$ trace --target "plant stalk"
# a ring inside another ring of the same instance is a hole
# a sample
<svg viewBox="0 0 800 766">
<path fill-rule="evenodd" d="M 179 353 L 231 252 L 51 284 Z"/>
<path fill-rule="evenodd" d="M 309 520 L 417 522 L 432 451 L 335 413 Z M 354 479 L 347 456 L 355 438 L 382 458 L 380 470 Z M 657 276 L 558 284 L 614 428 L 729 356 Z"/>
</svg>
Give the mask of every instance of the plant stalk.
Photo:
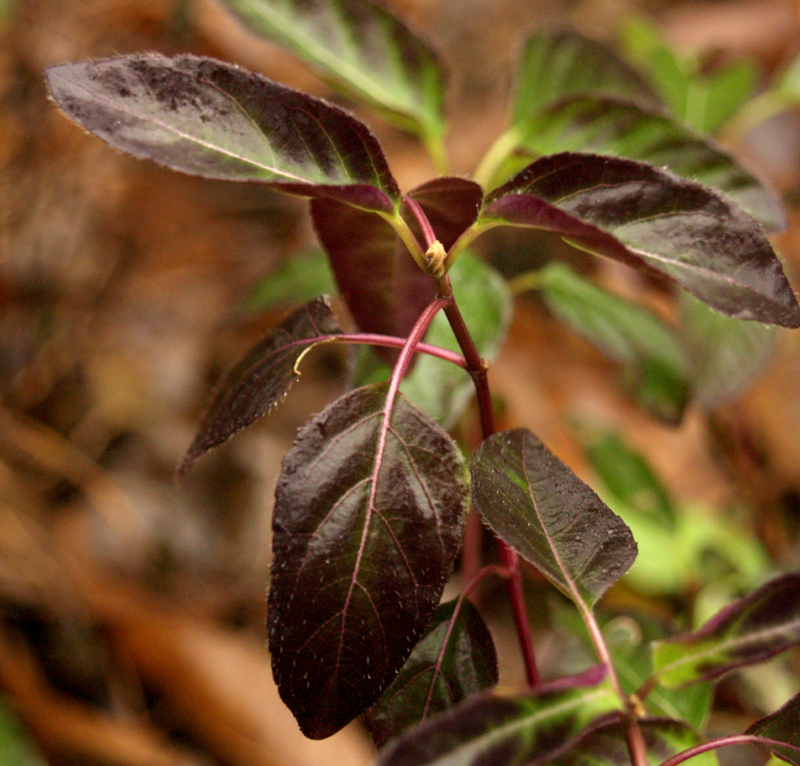
<svg viewBox="0 0 800 766">
<path fill-rule="evenodd" d="M 483 437 L 485 439 L 495 433 L 496 428 L 490 388 L 488 382 L 488 364 L 479 354 L 455 300 L 451 300 L 444 310 L 467 364 L 466 369 L 472 378 L 476 391 Z M 507 589 L 525 666 L 528 684 L 535 688 L 539 683 L 539 677 L 524 595 L 523 583 L 517 554 L 498 538 L 497 540 L 503 565 L 511 572 L 507 581 Z M 452 294 L 449 279 L 445 274 L 442 286 Z"/>
<path fill-rule="evenodd" d="M 676 766 L 693 757 L 709 751 L 727 746 L 746 744 L 753 744 L 765 746 L 779 746 L 790 750 L 800 755 L 800 747 L 788 743 L 752 735 L 743 734 L 727 736 L 698 745 L 676 754 L 662 762 L 661 766 Z"/>
</svg>

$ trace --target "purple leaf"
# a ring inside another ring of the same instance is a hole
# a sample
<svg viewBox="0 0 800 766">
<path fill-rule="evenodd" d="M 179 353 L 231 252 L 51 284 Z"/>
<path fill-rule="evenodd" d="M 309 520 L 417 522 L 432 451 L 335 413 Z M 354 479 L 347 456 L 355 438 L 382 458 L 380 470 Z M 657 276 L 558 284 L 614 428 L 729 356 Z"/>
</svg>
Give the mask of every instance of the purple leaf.
<svg viewBox="0 0 800 766">
<path fill-rule="evenodd" d="M 498 433 L 485 440 L 474 454 L 471 463 L 474 504 L 484 520 L 503 541 L 536 567 L 557 587 L 576 603 L 582 602 L 591 607 L 602 595 L 633 563 L 638 549 L 629 529 L 570 469 L 559 460 L 529 430 L 517 429 Z"/>
<path fill-rule="evenodd" d="M 719 194 L 707 188 L 641 162 L 588 154 L 563 153 L 537 160 L 488 197 L 477 224 L 486 227 L 505 224 L 538 228 L 558 234 L 580 248 L 668 277 L 717 310 L 742 319 L 753 319 L 789 327 L 800 327 L 800 307 L 778 259 L 756 221 Z"/>
<path fill-rule="evenodd" d="M 426 631 L 400 672 L 375 705 L 365 713 L 364 719 L 378 748 L 427 716 L 449 709 L 467 697 L 496 684 L 498 679 L 497 659 L 491 636 L 477 609 L 468 601 L 463 601 L 458 613 L 454 618 L 457 600 L 440 605 Z"/>
<path fill-rule="evenodd" d="M 792 745 L 792 748 L 771 744 L 764 744 L 775 756 L 796 766 L 800 766 L 800 694 L 797 694 L 777 711 L 753 724 L 745 733 Z"/>
<path fill-rule="evenodd" d="M 423 413 L 399 395 L 387 414 L 386 386 L 360 388 L 335 401 L 303 428 L 283 463 L 277 487 L 273 524 L 273 563 L 269 602 L 269 639 L 274 674 L 281 696 L 308 737 L 321 738 L 331 735 L 372 704 L 398 672 L 432 618 L 459 547 L 468 498 L 466 472 L 462 456 L 451 438 Z"/>
<path fill-rule="evenodd" d="M 399 190 L 377 141 L 365 125 L 337 107 L 225 62 L 188 55 L 171 58 L 149 53 L 104 60 L 58 65 L 47 69 L 47 79 L 54 98 L 69 116 L 112 146 L 140 158 L 148 158 L 181 172 L 223 180 L 260 182 L 285 193 L 335 198 L 364 208 L 389 212 L 399 200 Z"/>
<path fill-rule="evenodd" d="M 303 355 L 315 345 L 335 337 L 341 330 L 330 309 L 328 299 L 323 295 L 292 313 L 257 344 L 224 375 L 202 420 L 195 438 L 178 467 L 177 474 L 183 476 L 203 453 L 225 441 L 232 435 L 253 422 L 279 403 L 299 376 L 297 365 Z"/>
<path fill-rule="evenodd" d="M 672 687 L 699 680 L 707 680 L 719 677 L 731 669 L 763 661 L 800 643 L 800 573 L 792 573 L 774 579 L 749 595 L 734 602 L 720 612 L 694 633 L 655 643 L 653 651 L 654 669 L 661 684 Z"/>
<path fill-rule="evenodd" d="M 362 332 L 383 334 L 403 337 L 408 334 L 422 311 L 435 298 L 435 286 L 429 275 L 418 266 L 390 223 L 380 216 L 331 199 L 314 199 L 311 206 L 312 216 L 317 234 L 328 255 L 338 287 L 357 325 Z M 397 350 L 376 348 L 376 353 L 390 363 L 397 358 Z"/>
<path fill-rule="evenodd" d="M 621 702 L 598 667 L 580 677 L 569 679 L 525 695 L 507 696 L 480 695 L 469 698 L 453 709 L 425 721 L 416 729 L 406 733 L 382 752 L 377 766 L 508 766 L 544 762 L 599 718 L 620 710 Z"/>
</svg>

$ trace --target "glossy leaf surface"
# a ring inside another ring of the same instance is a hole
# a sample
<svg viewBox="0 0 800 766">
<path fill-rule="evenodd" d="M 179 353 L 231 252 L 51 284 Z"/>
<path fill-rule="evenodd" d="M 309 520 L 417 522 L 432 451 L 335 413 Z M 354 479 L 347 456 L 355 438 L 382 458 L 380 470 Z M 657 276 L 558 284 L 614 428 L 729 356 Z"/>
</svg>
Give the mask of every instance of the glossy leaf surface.
<svg viewBox="0 0 800 766">
<path fill-rule="evenodd" d="M 579 247 L 667 277 L 719 311 L 743 319 L 753 319 L 791 327 L 800 326 L 800 309 L 779 261 L 756 221 L 710 189 L 642 163 L 597 155 L 565 153 L 539 159 L 489 196 L 478 222 L 486 227 L 503 224 L 537 228 L 556 233 Z"/>
<path fill-rule="evenodd" d="M 305 425 L 283 462 L 277 486 L 273 525 L 273 563 L 269 602 L 269 640 L 274 674 L 281 696 L 308 737 L 328 737 L 372 704 L 400 669 L 432 618 L 459 547 L 467 500 L 467 479 L 463 458 L 450 437 L 401 395 L 387 411 L 386 386 L 359 388 L 336 401 Z"/>
<path fill-rule="evenodd" d="M 710 407 L 717 406 L 741 394 L 766 368 L 776 352 L 780 332 L 777 327 L 756 322 L 743 322 L 719 313 L 685 292 L 681 292 L 678 304 L 680 313 L 681 341 L 688 359 L 693 396 L 699 402 Z"/>
<path fill-rule="evenodd" d="M 202 454 L 225 441 L 237 432 L 265 414 L 282 400 L 292 385 L 299 377 L 297 366 L 302 356 L 315 345 L 335 337 L 342 330 L 332 313 L 327 297 L 320 297 L 292 313 L 252 348 L 222 378 L 211 402 L 202 419 L 197 434 L 178 467 L 178 474 L 185 474 Z"/>
<path fill-rule="evenodd" d="M 260 182 L 287 193 L 332 197 L 367 209 L 392 211 L 400 193 L 376 139 L 365 125 L 337 107 L 227 63 L 186 54 L 171 58 L 151 53 L 49 67 L 46 74 L 53 97 L 71 118 L 112 146 L 140 158 L 148 158 L 181 172 L 223 180 Z"/>
<path fill-rule="evenodd" d="M 359 0 L 222 0 L 248 28 L 257 34 L 276 41 L 302 58 L 329 80 L 352 95 L 378 108 L 402 127 L 427 136 L 438 136 L 442 131 L 443 71 L 433 51 L 401 22 L 376 3 Z"/>
<path fill-rule="evenodd" d="M 637 549 L 629 529 L 599 498 L 596 494 L 546 448 L 537 437 L 522 428 L 498 433 L 485 440 L 474 454 L 471 463 L 474 504 L 484 520 L 503 541 L 536 567 L 557 587 L 576 603 L 582 602 L 591 607 L 602 595 L 633 564 Z"/>
<path fill-rule="evenodd" d="M 584 279 L 568 267 L 559 263 L 551 263 L 538 274 L 543 299 L 554 314 L 601 351 L 624 366 L 628 383 L 642 407 L 667 421 L 675 423 L 680 421 L 688 396 L 688 386 L 685 358 L 672 330 L 653 313 L 640 306 L 615 295 Z"/>
<path fill-rule="evenodd" d="M 457 601 L 451 601 L 438 608 L 430 625 L 398 675 L 386 690 L 379 701 L 364 715 L 365 721 L 378 748 L 426 717 L 448 710 L 467 697 L 495 685 L 498 679 L 497 657 L 491 636 L 477 609 L 468 601 L 464 601 L 456 614 Z"/>
<path fill-rule="evenodd" d="M 550 762 L 562 766 L 629 766 L 631 760 L 626 738 L 625 723 L 621 721 L 615 721 L 598 725 L 579 738 L 561 754 Z M 658 766 L 668 758 L 701 743 L 700 738 L 691 728 L 681 721 L 665 719 L 639 719 L 639 725 L 642 733 L 649 766 Z M 714 752 L 710 751 L 697 756 L 693 760 L 697 766 L 714 766 L 718 763 Z"/>
<path fill-rule="evenodd" d="M 657 167 L 665 167 L 680 177 L 718 189 L 769 230 L 783 230 L 787 224 L 785 209 L 773 192 L 750 171 L 711 140 L 698 134 L 657 108 L 643 106 L 629 100 L 600 95 L 578 96 L 564 98 L 547 105 L 531 121 L 531 133 L 522 144 L 523 148 L 537 155 L 568 151 L 576 151 L 623 157 L 642 161 Z"/>
<path fill-rule="evenodd" d="M 771 752 L 779 758 L 795 766 L 800 766 L 800 693 L 791 699 L 777 711 L 753 724 L 745 733 L 785 743 L 794 747 L 783 747 L 776 745 L 768 745 Z"/>
<path fill-rule="evenodd" d="M 655 644 L 653 651 L 654 668 L 660 682 L 667 686 L 676 686 L 698 680 L 713 679 L 733 669 L 765 660 L 800 643 L 800 574 L 794 573 L 774 579 L 747 596 L 732 603 L 694 633 Z"/>
<path fill-rule="evenodd" d="M 471 698 L 452 710 L 425 721 L 420 727 L 402 737 L 383 751 L 377 766 L 515 766 L 544 760 L 598 718 L 620 708 L 620 701 L 607 681 L 600 680 L 595 669 L 583 679 L 554 688 L 543 688 L 538 693 L 505 697 L 485 695 Z"/>
</svg>

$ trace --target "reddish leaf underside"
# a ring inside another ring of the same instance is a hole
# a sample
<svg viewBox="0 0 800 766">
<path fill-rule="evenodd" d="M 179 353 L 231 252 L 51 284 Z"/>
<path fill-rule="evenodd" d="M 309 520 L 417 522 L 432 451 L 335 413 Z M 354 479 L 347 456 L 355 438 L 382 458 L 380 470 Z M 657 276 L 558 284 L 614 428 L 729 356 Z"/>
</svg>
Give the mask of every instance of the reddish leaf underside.
<svg viewBox="0 0 800 766">
<path fill-rule="evenodd" d="M 310 348 L 335 336 L 341 329 L 330 309 L 328 299 L 324 296 L 315 299 L 292 313 L 271 331 L 224 375 L 202 419 L 195 438 L 178 466 L 177 475 L 184 475 L 202 454 L 225 441 L 235 433 L 252 423 L 279 403 L 299 376 L 297 365 L 300 359 Z"/>
<path fill-rule="evenodd" d="M 273 563 L 269 602 L 269 639 L 274 674 L 281 696 L 308 737 L 321 738 L 331 735 L 373 703 L 403 665 L 433 615 L 459 547 L 468 494 L 463 458 L 449 435 L 400 395 L 385 421 L 386 386 L 360 388 L 334 402 L 303 428 L 284 461 L 278 482 L 273 520 Z"/>
<path fill-rule="evenodd" d="M 745 733 L 749 735 L 754 735 L 779 742 L 783 742 L 793 747 L 783 747 L 773 744 L 765 745 L 774 755 L 786 761 L 794 766 L 800 766 L 800 694 L 797 694 L 778 710 L 753 724 Z"/>
</svg>

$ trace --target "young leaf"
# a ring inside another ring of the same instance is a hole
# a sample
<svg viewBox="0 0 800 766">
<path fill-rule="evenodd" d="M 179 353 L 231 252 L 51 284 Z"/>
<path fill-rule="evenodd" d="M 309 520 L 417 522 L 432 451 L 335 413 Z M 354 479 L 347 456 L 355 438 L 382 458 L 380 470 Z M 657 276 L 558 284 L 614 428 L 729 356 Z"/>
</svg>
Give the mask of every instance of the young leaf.
<svg viewBox="0 0 800 766">
<path fill-rule="evenodd" d="M 688 358 L 693 397 L 701 403 L 711 408 L 738 396 L 765 369 L 776 350 L 780 330 L 776 327 L 755 322 L 743 322 L 718 313 L 686 292 L 681 291 L 678 304 L 680 313 L 681 341 Z"/>
<path fill-rule="evenodd" d="M 585 733 L 568 746 L 564 750 L 553 762 L 561 766 L 627 766 L 631 763 L 626 734 L 626 722 L 618 720 L 602 722 Z M 638 724 L 643 736 L 648 762 L 652 766 L 658 766 L 668 758 L 701 743 L 700 738 L 694 730 L 681 720 L 657 719 L 639 719 Z M 713 750 L 696 756 L 695 766 L 715 766 L 718 762 Z"/>
<path fill-rule="evenodd" d="M 672 687 L 698 680 L 713 679 L 735 668 L 763 661 L 800 643 L 800 574 L 794 573 L 776 578 L 749 595 L 734 602 L 711 619 L 695 633 L 656 643 L 653 649 L 653 661 L 656 674 L 662 684 Z"/>
<path fill-rule="evenodd" d="M 689 394 L 685 358 L 671 329 L 654 314 L 585 280 L 565 265 L 554 262 L 545 267 L 538 275 L 543 299 L 554 314 L 601 351 L 624 366 L 630 383 L 641 405 L 654 414 L 670 422 L 676 423 L 680 421 Z"/>
<path fill-rule="evenodd" d="M 376 3 L 363 0 L 223 0 L 224 4 L 238 16 L 247 27 L 257 34 L 276 41 L 308 62 L 326 78 L 345 91 L 381 110 L 390 119 L 404 129 L 438 140 L 442 133 L 443 71 L 433 51 L 401 22 Z"/>
<path fill-rule="evenodd" d="M 468 600 L 463 602 L 456 616 L 455 611 L 458 601 L 454 600 L 439 607 L 426 631 L 400 672 L 375 705 L 365 713 L 364 719 L 377 746 L 380 747 L 426 717 L 448 710 L 467 697 L 496 684 L 498 679 L 497 659 L 491 636 L 477 609 Z"/>
<path fill-rule="evenodd" d="M 665 275 L 713 307 L 732 316 L 794 327 L 800 326 L 800 308 L 779 261 L 756 221 L 712 190 L 641 162 L 595 155 L 564 153 L 539 159 L 489 195 L 476 225 L 480 228 L 506 224 L 538 228 L 557 233 L 578 247 L 625 262 L 635 267 Z"/>
<path fill-rule="evenodd" d="M 421 312 L 435 296 L 435 283 L 416 263 L 391 224 L 381 217 L 332 200 L 316 199 L 311 204 L 312 216 L 318 236 L 328 253 L 338 286 L 353 316 L 361 331 L 399 336 L 407 336 Z M 459 236 L 475 221 L 483 193 L 478 185 L 465 179 L 446 177 L 428 182 L 410 191 L 407 196 L 415 199 L 423 210 L 445 249 L 449 249 Z M 404 205 L 401 211 L 412 232 L 422 241 L 417 222 Z M 378 348 L 378 356 L 391 363 L 396 359 L 397 351 Z"/>
<path fill-rule="evenodd" d="M 328 299 L 323 295 L 292 313 L 252 348 L 222 377 L 215 394 L 201 422 L 196 436 L 176 471 L 180 475 L 185 474 L 199 457 L 263 415 L 280 402 L 300 375 L 297 366 L 302 356 L 315 345 L 335 337 L 341 330 L 330 309 Z"/>
<path fill-rule="evenodd" d="M 581 677 L 528 694 L 505 697 L 484 695 L 470 698 L 451 710 L 427 720 L 384 750 L 378 761 L 378 766 L 514 766 L 535 762 L 546 762 L 547 758 L 600 717 L 620 710 L 620 701 L 608 681 L 603 679 L 598 667 Z"/>
<path fill-rule="evenodd" d="M 360 388 L 335 401 L 303 428 L 283 462 L 277 487 L 273 523 L 273 562 L 269 601 L 269 641 L 274 675 L 281 696 L 308 737 L 321 738 L 331 735 L 373 703 L 400 669 L 432 618 L 459 547 L 467 503 L 467 479 L 463 458 L 449 435 L 400 395 L 387 413 L 386 386 Z"/>
<path fill-rule="evenodd" d="M 752 725 L 745 733 L 781 742 L 794 746 L 794 748 L 784 747 L 772 744 L 766 745 L 775 756 L 795 766 L 800 766 L 800 693 L 788 701 L 783 707 Z"/>
<path fill-rule="evenodd" d="M 389 212 L 399 200 L 399 190 L 377 141 L 365 125 L 337 107 L 227 63 L 186 54 L 170 58 L 152 52 L 104 60 L 59 65 L 48 68 L 47 77 L 53 97 L 71 118 L 116 148 L 140 158 L 148 158 L 184 173 L 225 180 L 259 182 L 285 193 L 335 198 L 366 209 Z"/>
<path fill-rule="evenodd" d="M 603 504 L 599 497 L 527 430 L 517 429 L 498 433 L 485 440 L 474 454 L 471 463 L 474 504 L 484 520 L 504 542 L 533 564 L 557 587 L 575 602 L 592 607 L 602 595 L 633 564 L 637 549 L 631 533 L 622 520 Z"/>
<path fill-rule="evenodd" d="M 531 131 L 520 147 L 537 156 L 567 151 L 576 151 L 623 157 L 644 162 L 657 167 L 665 167 L 680 177 L 718 189 L 770 231 L 786 229 L 787 221 L 784 207 L 772 191 L 752 173 L 710 139 L 696 133 L 658 108 L 610 96 L 593 94 L 564 98 L 544 106 L 538 114 L 531 118 Z"/>
</svg>

